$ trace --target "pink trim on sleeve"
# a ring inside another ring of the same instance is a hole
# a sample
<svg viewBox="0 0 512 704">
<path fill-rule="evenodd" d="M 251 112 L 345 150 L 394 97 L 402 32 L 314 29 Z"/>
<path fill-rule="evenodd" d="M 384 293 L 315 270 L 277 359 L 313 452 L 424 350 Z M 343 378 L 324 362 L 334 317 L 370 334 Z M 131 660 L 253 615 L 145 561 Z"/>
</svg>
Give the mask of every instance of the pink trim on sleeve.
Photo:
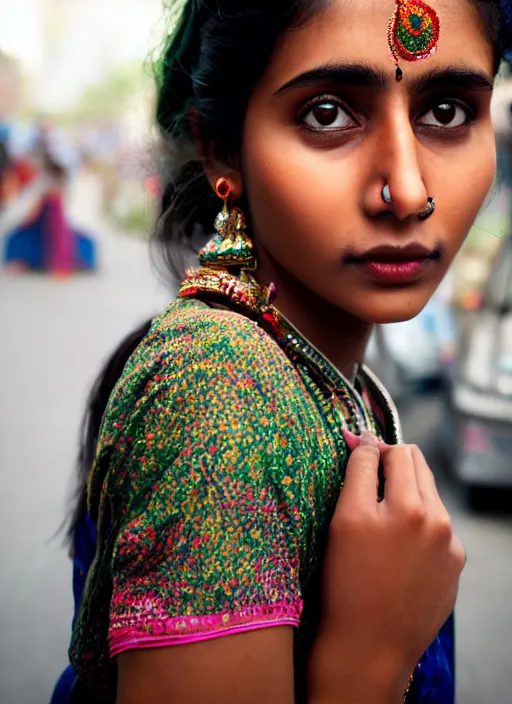
<svg viewBox="0 0 512 704">
<path fill-rule="evenodd" d="M 295 604 L 280 604 L 265 606 L 248 607 L 233 613 L 217 614 L 209 616 L 168 618 L 162 616 L 155 618 L 139 612 L 125 616 L 114 616 L 111 620 L 109 635 L 111 659 L 129 650 L 187 644 L 269 627 L 287 626 L 298 627 L 303 605 L 298 599 Z"/>
</svg>

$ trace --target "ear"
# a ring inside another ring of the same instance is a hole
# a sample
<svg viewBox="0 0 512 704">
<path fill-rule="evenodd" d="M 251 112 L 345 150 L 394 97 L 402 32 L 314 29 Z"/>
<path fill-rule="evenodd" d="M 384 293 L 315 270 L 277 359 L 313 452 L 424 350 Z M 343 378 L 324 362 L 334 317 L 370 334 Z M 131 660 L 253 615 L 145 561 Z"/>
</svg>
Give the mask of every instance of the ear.
<svg viewBox="0 0 512 704">
<path fill-rule="evenodd" d="M 219 178 L 224 178 L 230 181 L 232 187 L 233 199 L 235 201 L 239 200 L 242 196 L 243 192 L 243 181 L 241 172 L 236 165 L 229 164 L 219 156 L 219 150 L 215 142 L 203 139 L 196 111 L 192 110 L 189 116 L 189 121 L 190 129 L 199 158 L 212 189 L 215 193 L 215 186 Z"/>
</svg>

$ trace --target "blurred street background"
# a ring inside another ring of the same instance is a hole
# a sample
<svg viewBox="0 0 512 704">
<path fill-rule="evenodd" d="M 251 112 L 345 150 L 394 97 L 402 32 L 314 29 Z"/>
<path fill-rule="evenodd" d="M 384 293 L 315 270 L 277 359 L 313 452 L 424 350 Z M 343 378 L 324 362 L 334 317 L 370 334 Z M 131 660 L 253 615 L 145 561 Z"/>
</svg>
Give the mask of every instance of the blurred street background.
<svg viewBox="0 0 512 704">
<path fill-rule="evenodd" d="M 161 283 L 151 268 L 147 240 L 158 212 L 160 164 L 151 119 L 154 98 L 148 57 L 158 46 L 164 30 L 160 0 L 0 0 L 0 536 L 0 704 L 47 704 L 56 679 L 66 664 L 72 614 L 71 567 L 60 530 L 69 502 L 80 423 L 87 392 L 104 359 L 128 331 L 164 308 L 174 295 L 173 282 Z M 457 704 L 512 704 L 512 241 L 510 234 L 512 171 L 512 81 L 505 70 L 497 91 L 494 110 L 500 174 L 495 193 L 475 225 L 453 271 L 419 319 L 376 330 L 368 360 L 392 391 L 402 412 L 405 437 L 425 449 L 468 555 L 457 611 Z M 58 225 L 50 254 L 40 242 L 49 214 Z M 73 258 L 63 244 L 63 233 L 72 239 L 79 253 Z"/>
</svg>

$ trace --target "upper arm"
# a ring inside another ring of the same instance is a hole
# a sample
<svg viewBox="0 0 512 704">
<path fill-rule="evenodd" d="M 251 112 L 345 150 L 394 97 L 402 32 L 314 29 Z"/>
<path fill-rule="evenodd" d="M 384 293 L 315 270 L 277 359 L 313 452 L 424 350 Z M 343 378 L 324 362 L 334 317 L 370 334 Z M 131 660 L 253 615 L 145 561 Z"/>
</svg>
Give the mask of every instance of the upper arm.
<svg viewBox="0 0 512 704">
<path fill-rule="evenodd" d="M 230 338 L 202 343 L 196 336 L 193 356 L 172 357 L 171 374 L 148 386 L 151 400 L 137 408 L 135 418 L 118 444 L 123 460 L 111 468 L 107 489 L 116 524 L 111 570 L 113 586 L 109 627 L 110 655 L 119 662 L 119 701 L 125 704 L 138 701 L 136 691 L 144 692 L 143 702 L 165 702 L 166 692 L 183 691 L 183 701 L 205 701 L 204 692 L 219 691 L 217 699 L 208 694 L 207 701 L 280 701 L 293 701 L 293 627 L 299 624 L 302 604 L 299 580 L 299 563 L 301 478 L 292 472 L 288 428 L 284 431 L 272 375 L 261 361 L 262 351 L 259 338 L 242 340 L 239 346 Z M 270 350 L 281 365 L 280 351 Z M 148 687 L 152 690 L 153 701 L 147 698 Z"/>
<path fill-rule="evenodd" d="M 290 627 L 258 630 L 228 637 L 181 646 L 128 652 L 118 657 L 118 673 L 117 704 L 227 704 L 294 704 L 293 671 L 293 633 Z"/>
</svg>

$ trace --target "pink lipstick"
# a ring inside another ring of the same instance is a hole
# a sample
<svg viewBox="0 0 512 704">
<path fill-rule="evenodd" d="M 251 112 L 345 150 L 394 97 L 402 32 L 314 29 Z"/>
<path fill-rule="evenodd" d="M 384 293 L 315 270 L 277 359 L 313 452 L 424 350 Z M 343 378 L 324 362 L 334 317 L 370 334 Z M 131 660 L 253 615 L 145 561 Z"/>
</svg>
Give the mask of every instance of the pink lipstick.
<svg viewBox="0 0 512 704">
<path fill-rule="evenodd" d="M 411 283 L 421 277 L 441 256 L 441 248 L 429 249 L 420 244 L 413 243 L 405 247 L 389 246 L 380 246 L 364 252 L 351 253 L 344 258 L 346 262 L 361 268 L 365 274 L 375 281 L 391 285 L 397 285 Z"/>
</svg>

